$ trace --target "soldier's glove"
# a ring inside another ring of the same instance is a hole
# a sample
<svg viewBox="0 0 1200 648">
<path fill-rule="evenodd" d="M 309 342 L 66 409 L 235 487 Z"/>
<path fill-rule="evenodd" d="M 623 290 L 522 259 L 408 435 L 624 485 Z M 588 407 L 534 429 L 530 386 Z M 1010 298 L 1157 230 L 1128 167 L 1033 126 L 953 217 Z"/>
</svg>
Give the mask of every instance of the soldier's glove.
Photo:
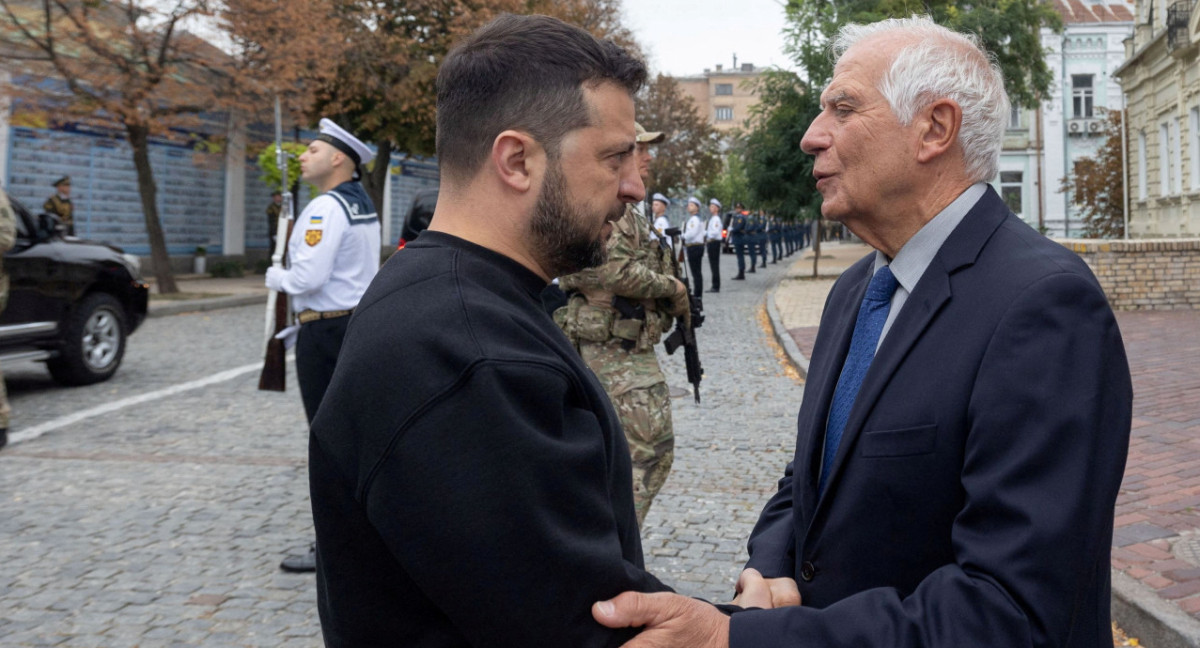
<svg viewBox="0 0 1200 648">
<path fill-rule="evenodd" d="M 669 299 L 669 307 L 667 311 L 670 315 L 677 317 L 687 315 L 690 317 L 690 306 L 688 290 L 680 281 L 676 279 L 676 290 Z"/>
</svg>

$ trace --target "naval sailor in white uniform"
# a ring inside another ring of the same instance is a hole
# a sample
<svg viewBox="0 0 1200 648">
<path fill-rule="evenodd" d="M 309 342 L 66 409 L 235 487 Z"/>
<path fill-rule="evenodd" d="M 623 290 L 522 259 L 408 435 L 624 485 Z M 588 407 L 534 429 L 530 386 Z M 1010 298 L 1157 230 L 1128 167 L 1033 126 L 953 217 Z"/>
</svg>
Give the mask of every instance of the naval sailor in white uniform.
<svg viewBox="0 0 1200 648">
<path fill-rule="evenodd" d="M 307 419 L 311 422 L 330 382 L 351 314 L 379 269 L 381 250 L 381 231 L 376 209 L 359 182 L 362 166 L 370 162 L 374 154 L 365 144 L 329 119 L 321 119 L 318 135 L 299 158 L 302 178 L 322 192 L 309 203 L 297 219 L 288 241 L 287 268 L 269 268 L 266 277 L 267 288 L 289 294 L 299 327 L 295 347 L 297 376 Z M 280 566 L 287 571 L 315 571 L 315 555 L 311 549 L 308 555 L 288 557 Z"/>
</svg>

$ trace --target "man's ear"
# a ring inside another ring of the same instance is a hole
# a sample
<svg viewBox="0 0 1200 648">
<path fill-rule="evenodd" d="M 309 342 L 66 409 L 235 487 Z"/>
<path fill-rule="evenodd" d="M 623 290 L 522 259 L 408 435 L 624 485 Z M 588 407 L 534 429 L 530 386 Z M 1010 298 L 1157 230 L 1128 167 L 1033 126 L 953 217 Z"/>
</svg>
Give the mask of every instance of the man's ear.
<svg viewBox="0 0 1200 648">
<path fill-rule="evenodd" d="M 920 112 L 918 117 L 923 125 L 917 158 L 919 162 L 928 162 L 944 154 L 957 144 L 962 120 L 962 111 L 958 103 L 947 97 L 937 100 Z"/>
<path fill-rule="evenodd" d="M 545 166 L 545 150 L 528 134 L 513 130 L 506 130 L 498 135 L 493 143 L 490 161 L 501 182 L 518 192 L 525 192 L 536 186 Z"/>
</svg>

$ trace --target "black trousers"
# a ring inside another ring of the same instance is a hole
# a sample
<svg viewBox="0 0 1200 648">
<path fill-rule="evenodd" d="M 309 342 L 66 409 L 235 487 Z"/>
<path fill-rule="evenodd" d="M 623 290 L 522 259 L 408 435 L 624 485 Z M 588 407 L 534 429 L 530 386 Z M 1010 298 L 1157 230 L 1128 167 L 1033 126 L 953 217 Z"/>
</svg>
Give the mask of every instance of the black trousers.
<svg viewBox="0 0 1200 648">
<path fill-rule="evenodd" d="M 691 273 L 691 282 L 692 294 L 696 297 L 701 297 L 703 290 L 703 281 L 702 270 L 705 248 L 703 244 L 686 246 L 685 250 L 687 262 Z"/>
<path fill-rule="evenodd" d="M 714 241 L 709 241 L 706 245 L 712 279 L 711 280 L 711 286 L 712 290 L 719 290 L 720 286 L 720 257 L 722 253 L 722 243 L 719 239 Z"/>
<path fill-rule="evenodd" d="M 342 317 L 312 321 L 301 325 L 295 349 L 298 380 L 308 422 L 311 423 L 330 383 L 350 318 L 347 314 Z"/>
</svg>

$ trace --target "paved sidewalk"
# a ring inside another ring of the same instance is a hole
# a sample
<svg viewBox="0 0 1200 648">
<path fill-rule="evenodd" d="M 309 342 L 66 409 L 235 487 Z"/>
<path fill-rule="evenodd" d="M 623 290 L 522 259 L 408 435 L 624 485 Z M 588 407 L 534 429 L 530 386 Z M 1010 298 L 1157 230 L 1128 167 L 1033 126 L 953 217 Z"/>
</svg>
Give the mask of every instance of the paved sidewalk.
<svg viewBox="0 0 1200 648">
<path fill-rule="evenodd" d="M 204 311 L 266 302 L 267 296 L 263 275 L 249 273 L 241 278 L 214 278 L 207 275 L 176 275 L 176 283 L 180 290 L 179 294 L 166 297 L 158 295 L 153 276 L 144 277 L 150 284 L 150 302 L 148 312 L 150 318 L 189 312 Z"/>
<path fill-rule="evenodd" d="M 1134 405 L 1131 443 L 1124 482 L 1117 501 L 1112 555 L 1114 620 L 1131 635 L 1154 648 L 1200 647 L 1200 310 L 1119 312 L 1117 318 L 1123 334 L 1133 377 Z M 807 367 L 825 298 L 837 274 L 870 251 L 865 245 L 828 243 L 823 245 L 819 277 L 812 278 L 812 253 L 809 249 L 793 263 L 773 294 L 777 328 L 785 328 L 801 357 L 793 359 L 799 367 Z"/>
</svg>

